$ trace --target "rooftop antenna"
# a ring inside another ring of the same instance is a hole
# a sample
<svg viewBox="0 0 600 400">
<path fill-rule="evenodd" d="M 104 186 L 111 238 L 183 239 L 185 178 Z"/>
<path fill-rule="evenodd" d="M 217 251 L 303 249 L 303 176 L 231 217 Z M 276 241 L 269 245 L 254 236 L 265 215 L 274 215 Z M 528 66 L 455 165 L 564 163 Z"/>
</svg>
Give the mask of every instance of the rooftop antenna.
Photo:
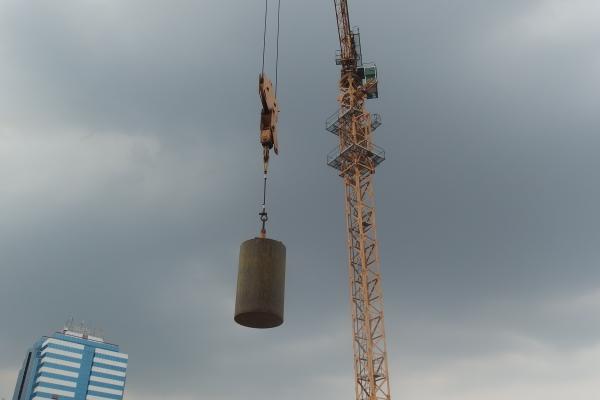
<svg viewBox="0 0 600 400">
<path fill-rule="evenodd" d="M 65 325 L 64 330 L 73 330 L 74 321 L 74 317 L 71 316 L 66 322 Z"/>
</svg>

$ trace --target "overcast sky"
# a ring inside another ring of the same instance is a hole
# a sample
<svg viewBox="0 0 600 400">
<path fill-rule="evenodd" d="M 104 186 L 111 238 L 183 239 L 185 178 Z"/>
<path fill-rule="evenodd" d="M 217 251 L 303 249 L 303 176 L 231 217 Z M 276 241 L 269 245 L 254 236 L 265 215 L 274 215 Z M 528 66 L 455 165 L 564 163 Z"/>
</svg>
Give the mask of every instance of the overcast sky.
<svg viewBox="0 0 600 400">
<path fill-rule="evenodd" d="M 130 355 L 127 400 L 296 400 L 314 398 L 348 400 L 354 396 L 350 314 L 348 301 L 342 181 L 324 162 L 337 141 L 324 130 L 324 120 L 336 110 L 338 68 L 334 63 L 337 35 L 332 1 L 282 1 L 280 69 L 280 156 L 272 162 L 269 234 L 287 245 L 286 321 L 282 327 L 266 331 L 248 330 L 232 322 L 239 243 L 257 234 L 261 184 L 257 82 L 261 58 L 263 6 L 262 1 L 178 0 L 72 0 L 42 1 L 0 0 L 0 397 L 10 398 L 26 349 L 41 336 L 57 331 L 71 315 L 103 329 L 107 338 Z M 382 114 L 384 124 L 376 133 L 376 143 L 387 150 L 387 159 L 377 171 L 376 184 L 392 397 L 404 400 L 597 400 L 600 393 L 600 179 L 600 2 L 596 0 L 352 0 L 351 23 L 361 28 L 364 59 L 379 64 L 381 99 L 368 102 L 369 110 Z M 269 32 L 267 72 L 273 75 L 273 30 Z"/>
</svg>

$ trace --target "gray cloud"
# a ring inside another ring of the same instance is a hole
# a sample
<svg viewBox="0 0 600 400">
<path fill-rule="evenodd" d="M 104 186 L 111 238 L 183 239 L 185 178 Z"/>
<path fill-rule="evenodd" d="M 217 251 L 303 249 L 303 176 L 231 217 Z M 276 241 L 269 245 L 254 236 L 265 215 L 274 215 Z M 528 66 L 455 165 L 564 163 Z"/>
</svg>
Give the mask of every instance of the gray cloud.
<svg viewBox="0 0 600 400">
<path fill-rule="evenodd" d="M 232 317 L 238 245 L 256 232 L 261 183 L 257 127 L 259 107 L 256 90 L 262 40 L 262 4 L 178 1 L 64 2 L 50 4 L 7 1 L 0 4 L 0 81 L 5 95 L 0 98 L 0 316 L 0 396 L 9 397 L 26 347 L 71 315 L 96 323 L 131 356 L 127 395 L 128 399 L 347 398 L 353 396 L 352 366 L 341 180 L 324 165 L 325 154 L 337 143 L 324 130 L 324 119 L 336 109 L 335 24 L 332 5 L 319 2 L 283 3 L 280 78 L 282 156 L 274 160 L 270 190 L 271 211 L 270 232 L 288 246 L 286 323 L 277 330 L 256 333 L 234 325 Z M 382 100 L 368 104 L 385 119 L 375 138 L 389 155 L 376 176 L 392 390 L 393 397 L 424 400 L 566 398 L 593 399 L 599 388 L 591 372 L 600 367 L 600 324 L 592 317 L 600 310 L 597 242 L 600 238 L 598 168 L 598 116 L 600 9 L 592 0 L 476 2 L 465 1 L 351 2 L 352 22 L 361 27 L 364 58 L 379 63 Z"/>
</svg>

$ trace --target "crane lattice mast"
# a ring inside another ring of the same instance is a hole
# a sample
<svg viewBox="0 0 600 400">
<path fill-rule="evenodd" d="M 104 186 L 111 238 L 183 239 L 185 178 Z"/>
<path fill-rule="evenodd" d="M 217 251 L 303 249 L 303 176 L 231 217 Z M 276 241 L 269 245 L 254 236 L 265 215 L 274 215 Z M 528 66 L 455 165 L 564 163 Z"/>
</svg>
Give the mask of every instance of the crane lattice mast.
<svg viewBox="0 0 600 400">
<path fill-rule="evenodd" d="M 365 105 L 366 99 L 378 97 L 376 66 L 362 63 L 359 29 L 352 29 L 350 25 L 347 0 L 334 0 L 338 29 L 340 48 L 335 63 L 341 66 L 341 77 L 339 83 L 339 110 L 327 120 L 326 129 L 339 137 L 339 146 L 327 156 L 328 165 L 338 170 L 345 187 L 345 211 L 347 226 L 347 236 L 350 295 L 352 319 L 356 400 L 390 400 L 390 395 L 380 267 L 376 229 L 373 177 L 376 168 L 385 158 L 385 151 L 372 143 L 372 133 L 381 123 L 380 115 L 367 112 Z"/>
</svg>

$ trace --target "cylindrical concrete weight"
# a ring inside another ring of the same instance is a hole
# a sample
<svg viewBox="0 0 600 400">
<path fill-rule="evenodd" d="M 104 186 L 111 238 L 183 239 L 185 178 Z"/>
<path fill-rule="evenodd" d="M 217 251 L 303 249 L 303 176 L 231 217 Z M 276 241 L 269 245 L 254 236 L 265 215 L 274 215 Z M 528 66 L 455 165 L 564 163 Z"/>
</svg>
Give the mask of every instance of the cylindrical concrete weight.
<svg viewBox="0 0 600 400">
<path fill-rule="evenodd" d="M 283 324 L 284 305 L 286 249 L 282 242 L 264 238 L 255 238 L 243 242 L 240 248 L 239 265 L 235 311 L 235 321 L 241 325 L 254 328 L 272 328 Z"/>
</svg>

